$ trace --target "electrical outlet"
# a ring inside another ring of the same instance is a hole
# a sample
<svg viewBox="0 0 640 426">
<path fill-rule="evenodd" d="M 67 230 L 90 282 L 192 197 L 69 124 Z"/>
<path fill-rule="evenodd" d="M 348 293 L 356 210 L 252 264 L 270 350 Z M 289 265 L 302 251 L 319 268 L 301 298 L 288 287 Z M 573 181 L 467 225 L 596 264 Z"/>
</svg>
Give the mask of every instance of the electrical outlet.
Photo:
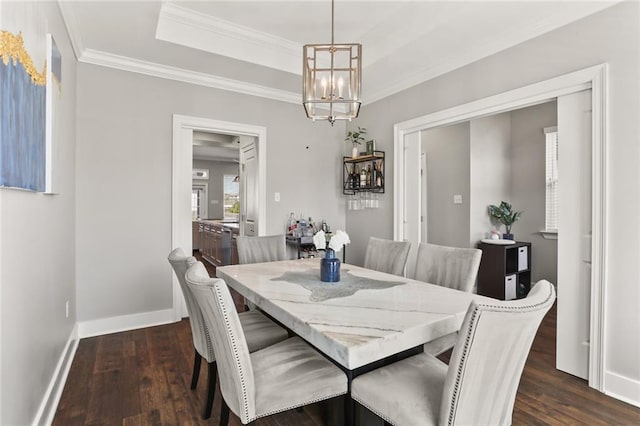
<svg viewBox="0 0 640 426">
<path fill-rule="evenodd" d="M 454 194 L 453 199 L 454 204 L 462 204 L 463 201 L 462 196 L 463 195 L 455 195 Z"/>
<path fill-rule="evenodd" d="M 69 301 L 66 301 L 65 306 L 65 315 L 67 319 L 69 316 Z"/>
</svg>

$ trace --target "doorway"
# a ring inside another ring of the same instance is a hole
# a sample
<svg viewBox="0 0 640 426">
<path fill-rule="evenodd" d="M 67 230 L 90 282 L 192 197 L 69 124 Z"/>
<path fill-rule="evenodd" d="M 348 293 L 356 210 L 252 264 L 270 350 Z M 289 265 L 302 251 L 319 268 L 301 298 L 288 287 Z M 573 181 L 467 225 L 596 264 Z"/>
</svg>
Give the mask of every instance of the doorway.
<svg viewBox="0 0 640 426">
<path fill-rule="evenodd" d="M 172 235 L 171 239 L 172 248 L 181 247 L 187 254 L 192 252 L 192 214 L 191 207 L 192 181 L 193 135 L 194 131 L 212 133 L 240 135 L 252 141 L 256 148 L 255 161 L 256 169 L 255 174 L 256 178 L 253 192 L 257 201 L 255 215 L 255 235 L 263 235 L 266 222 L 266 176 L 267 132 L 265 127 L 175 114 L 173 118 L 172 159 Z M 187 315 L 186 306 L 176 277 L 172 273 L 174 321 L 179 320 Z"/>
<path fill-rule="evenodd" d="M 607 138 L 606 127 L 607 105 L 606 101 L 607 79 L 607 65 L 603 64 L 463 105 L 400 123 L 394 125 L 394 180 L 396 184 L 394 194 L 394 239 L 411 241 L 416 247 L 420 241 L 421 235 L 419 222 L 421 203 L 420 197 L 416 200 L 410 196 L 408 183 L 414 187 L 419 185 L 420 157 L 419 153 L 420 131 L 533 105 L 558 97 L 590 89 L 593 110 L 591 123 L 592 135 L 590 151 L 592 156 L 591 204 L 592 208 L 591 268 L 589 354 L 589 386 L 603 391 L 605 325 L 604 300 L 606 259 L 605 255 L 606 237 L 604 230 L 607 222 L 605 158 Z"/>
</svg>

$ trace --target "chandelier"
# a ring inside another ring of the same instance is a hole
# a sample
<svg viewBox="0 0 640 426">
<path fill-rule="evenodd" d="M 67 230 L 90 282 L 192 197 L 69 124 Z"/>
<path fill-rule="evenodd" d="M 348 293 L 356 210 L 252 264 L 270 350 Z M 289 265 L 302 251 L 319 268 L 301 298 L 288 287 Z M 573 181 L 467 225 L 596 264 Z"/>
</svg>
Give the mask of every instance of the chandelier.
<svg viewBox="0 0 640 426">
<path fill-rule="evenodd" d="M 362 48 L 361 44 L 334 44 L 334 0 L 331 1 L 331 44 L 308 44 L 303 46 L 303 103 L 307 117 L 315 120 L 328 120 L 332 125 L 337 120 L 350 120 L 358 116 L 361 103 L 361 78 Z"/>
</svg>

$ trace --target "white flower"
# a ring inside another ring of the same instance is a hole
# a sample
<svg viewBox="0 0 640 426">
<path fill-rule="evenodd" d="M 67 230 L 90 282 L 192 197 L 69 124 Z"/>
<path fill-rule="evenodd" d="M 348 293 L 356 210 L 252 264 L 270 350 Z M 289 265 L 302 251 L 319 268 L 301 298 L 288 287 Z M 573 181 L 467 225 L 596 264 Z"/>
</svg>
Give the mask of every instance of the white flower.
<svg viewBox="0 0 640 426">
<path fill-rule="evenodd" d="M 347 233 L 341 230 L 337 230 L 335 234 L 331 238 L 327 246 L 326 237 L 324 231 L 320 231 L 315 234 L 313 238 L 313 242 L 317 249 L 331 249 L 337 252 L 341 251 L 342 247 L 346 244 L 350 243 L 349 237 Z"/>
<path fill-rule="evenodd" d="M 329 243 L 329 248 L 333 249 L 334 251 L 339 252 L 345 244 L 351 243 L 348 235 L 345 231 L 337 230 L 335 234 L 331 239 Z"/>
<path fill-rule="evenodd" d="M 317 232 L 313 237 L 313 242 L 316 248 L 317 249 L 321 250 L 326 248 L 326 239 L 324 231 L 320 230 L 322 231 Z"/>
</svg>

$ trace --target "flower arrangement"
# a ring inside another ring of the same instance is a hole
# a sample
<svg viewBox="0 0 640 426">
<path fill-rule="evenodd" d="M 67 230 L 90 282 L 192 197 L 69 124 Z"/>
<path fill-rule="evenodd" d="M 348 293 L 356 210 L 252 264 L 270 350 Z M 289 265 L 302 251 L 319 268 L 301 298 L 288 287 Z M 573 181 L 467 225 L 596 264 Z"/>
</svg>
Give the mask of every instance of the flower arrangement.
<svg viewBox="0 0 640 426">
<path fill-rule="evenodd" d="M 367 133 L 365 128 L 358 127 L 357 131 L 352 130 L 348 131 L 345 141 L 349 141 L 353 143 L 352 154 L 352 158 L 358 158 L 358 145 L 366 139 L 362 136 Z"/>
<path fill-rule="evenodd" d="M 345 141 L 349 141 L 353 143 L 354 145 L 356 144 L 360 144 L 363 140 L 364 142 L 364 138 L 362 135 L 366 134 L 366 128 L 362 128 L 358 126 L 358 130 L 356 131 L 350 130 L 347 134 L 347 138 L 345 138 Z"/>
<path fill-rule="evenodd" d="M 327 244 L 325 232 L 321 230 L 316 233 L 313 237 L 313 242 L 317 250 L 333 250 L 334 252 L 338 252 L 342 250 L 343 246 L 350 243 L 349 237 L 347 233 L 341 230 L 337 230 Z"/>
</svg>

